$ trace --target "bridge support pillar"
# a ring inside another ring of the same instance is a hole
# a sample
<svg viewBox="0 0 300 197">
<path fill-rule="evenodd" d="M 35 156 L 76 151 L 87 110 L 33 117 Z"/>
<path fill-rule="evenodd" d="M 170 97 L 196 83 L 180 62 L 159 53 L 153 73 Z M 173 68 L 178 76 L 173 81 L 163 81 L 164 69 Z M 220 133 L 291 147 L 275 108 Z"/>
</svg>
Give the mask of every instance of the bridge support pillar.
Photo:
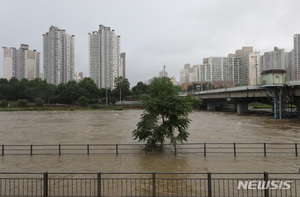
<svg viewBox="0 0 300 197">
<path fill-rule="evenodd" d="M 237 113 L 241 114 L 249 112 L 248 111 L 248 103 L 237 103 L 237 108 L 236 106 L 237 112 Z"/>
<path fill-rule="evenodd" d="M 207 103 L 207 110 L 210 111 L 215 111 L 216 109 L 217 103 Z"/>
</svg>

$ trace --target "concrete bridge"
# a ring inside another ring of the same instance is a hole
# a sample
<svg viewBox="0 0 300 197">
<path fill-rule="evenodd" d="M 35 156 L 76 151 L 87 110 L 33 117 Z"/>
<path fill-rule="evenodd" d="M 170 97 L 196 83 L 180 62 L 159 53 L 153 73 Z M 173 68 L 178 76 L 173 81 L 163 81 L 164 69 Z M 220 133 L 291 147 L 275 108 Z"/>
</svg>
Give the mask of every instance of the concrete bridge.
<svg viewBox="0 0 300 197">
<path fill-rule="evenodd" d="M 300 118 L 300 81 L 295 81 L 288 84 L 265 85 L 257 86 L 244 86 L 211 90 L 206 91 L 202 91 L 190 93 L 199 99 L 200 97 L 207 106 L 207 110 L 215 110 L 217 106 L 229 104 L 234 104 L 237 113 L 244 113 L 248 112 L 248 104 L 254 102 L 258 102 L 273 105 L 274 119 L 289 118 Z"/>
</svg>

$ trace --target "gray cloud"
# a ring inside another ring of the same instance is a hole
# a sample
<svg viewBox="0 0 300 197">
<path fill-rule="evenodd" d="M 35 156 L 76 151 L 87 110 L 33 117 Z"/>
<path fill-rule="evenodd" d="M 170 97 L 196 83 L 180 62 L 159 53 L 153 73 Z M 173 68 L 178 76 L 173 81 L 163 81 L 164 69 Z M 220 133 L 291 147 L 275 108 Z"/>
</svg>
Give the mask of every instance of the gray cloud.
<svg viewBox="0 0 300 197">
<path fill-rule="evenodd" d="M 88 33 L 97 30 L 100 24 L 111 27 L 121 38 L 121 51 L 127 52 L 127 77 L 133 87 L 138 81 L 143 81 L 157 75 L 165 63 L 170 76 L 176 76 L 179 80 L 179 72 L 185 63 L 198 64 L 202 63 L 202 58 L 212 56 L 225 56 L 244 46 L 252 46 L 263 53 L 263 52 L 272 50 L 275 45 L 288 51 L 292 49 L 293 40 L 293 34 L 300 33 L 299 9 L 300 3 L 296 0 L 287 0 L 283 1 L 275 0 L 226 0 L 150 0 L 49 0 L 28 0 L 24 1 L 14 0 L 1 0 L 0 15 L 0 46 L 19 47 L 21 43 L 29 44 L 30 48 L 42 52 L 42 34 L 48 31 L 49 26 L 54 25 L 66 30 L 70 34 L 75 34 L 75 66 L 76 72 L 84 71 L 84 76 L 88 76 Z M 2 77 L 2 49 L 0 55 L 0 77 Z"/>
</svg>

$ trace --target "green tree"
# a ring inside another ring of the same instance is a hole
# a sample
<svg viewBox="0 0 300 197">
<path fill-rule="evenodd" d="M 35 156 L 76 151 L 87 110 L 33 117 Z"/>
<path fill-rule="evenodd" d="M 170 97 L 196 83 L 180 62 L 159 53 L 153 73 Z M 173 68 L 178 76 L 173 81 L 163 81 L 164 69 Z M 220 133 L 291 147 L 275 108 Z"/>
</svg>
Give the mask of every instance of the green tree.
<svg viewBox="0 0 300 197">
<path fill-rule="evenodd" d="M 116 87 L 113 91 L 113 96 L 114 94 L 116 98 L 120 98 L 121 95 L 121 100 L 123 100 L 127 97 L 126 96 L 130 95 L 130 84 L 127 78 L 120 77 L 116 77 L 114 83 L 115 83 L 115 87 Z"/>
<path fill-rule="evenodd" d="M 138 82 L 137 85 L 132 88 L 132 92 L 133 96 L 138 97 L 142 95 L 147 93 L 148 89 L 148 85 L 147 85 L 142 82 Z"/>
<path fill-rule="evenodd" d="M 96 84 L 95 84 L 94 80 L 88 77 L 87 79 L 87 77 L 85 78 L 77 84 L 78 90 L 79 88 L 79 93 L 81 96 L 85 96 L 88 99 L 99 99 L 99 95 L 100 91 Z"/>
<path fill-rule="evenodd" d="M 7 97 L 8 91 L 8 80 L 3 78 L 0 78 L 0 99 L 5 99 L 9 98 Z"/>
<path fill-rule="evenodd" d="M 35 106 L 36 106 L 40 107 L 44 105 L 44 100 L 39 97 L 34 100 L 35 102 Z"/>
<path fill-rule="evenodd" d="M 16 77 L 12 77 L 9 81 L 7 85 L 7 90 L 6 94 L 7 92 L 6 98 L 7 100 L 11 100 L 15 101 L 19 99 L 23 99 L 23 90 L 21 86 L 20 82 Z"/>
<path fill-rule="evenodd" d="M 7 100 L 3 99 L 4 100 L 0 101 L 0 107 L 8 107 L 9 102 Z"/>
<path fill-rule="evenodd" d="M 61 103 L 68 104 L 72 104 L 76 101 L 77 101 L 79 97 L 79 93 L 76 81 L 70 81 L 66 84 L 62 84 L 62 83 L 58 85 L 56 93 L 58 98 L 58 102 Z"/>
<path fill-rule="evenodd" d="M 192 110 L 192 100 L 190 96 L 184 97 L 180 97 L 178 94 L 178 90 L 172 83 L 169 78 L 160 78 L 153 81 L 149 88 L 149 94 L 142 98 L 144 111 L 142 115 L 141 114 L 141 119 L 133 133 L 134 138 L 147 143 L 148 147 L 155 147 L 158 143 L 162 147 L 164 142 L 167 137 L 172 144 L 176 144 L 178 140 L 178 142 L 182 143 L 187 140 L 189 134 L 187 131 L 190 121 L 188 115 Z"/>
<path fill-rule="evenodd" d="M 89 106 L 88 105 L 89 101 L 85 96 L 81 96 L 78 100 L 79 105 L 83 107 Z"/>
</svg>

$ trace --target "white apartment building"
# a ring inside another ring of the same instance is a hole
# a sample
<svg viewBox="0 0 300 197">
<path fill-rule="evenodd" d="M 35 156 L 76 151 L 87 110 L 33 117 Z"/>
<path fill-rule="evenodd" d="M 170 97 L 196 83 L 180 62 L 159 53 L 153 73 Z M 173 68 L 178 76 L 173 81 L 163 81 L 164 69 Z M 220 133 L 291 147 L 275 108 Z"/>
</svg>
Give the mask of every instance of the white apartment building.
<svg viewBox="0 0 300 197">
<path fill-rule="evenodd" d="M 295 34 L 293 38 L 294 38 L 294 42 L 293 45 L 294 43 L 293 56 L 293 80 L 300 80 L 300 34 Z"/>
<path fill-rule="evenodd" d="M 99 29 L 100 30 L 89 33 L 89 64 L 90 76 L 95 82 L 99 88 L 107 88 L 114 89 L 115 85 L 114 82 L 115 78 L 121 76 L 125 79 L 125 53 L 120 54 L 120 36 L 116 35 L 114 31 L 110 27 L 106 27 L 100 24 Z"/>
<path fill-rule="evenodd" d="M 196 65 L 191 68 L 189 64 L 184 65 L 184 69 L 180 71 L 180 83 L 183 84 L 183 83 L 204 82 L 215 83 L 219 85 L 231 85 L 231 86 L 240 84 L 241 85 L 254 85 L 259 83 L 260 79 L 260 56 L 258 52 L 253 52 L 253 47 L 244 47 L 240 50 L 236 50 L 236 54 L 229 54 L 228 57 L 211 57 L 202 59 L 204 64 Z"/>
<path fill-rule="evenodd" d="M 194 81 L 195 81 L 195 75 L 194 68 L 191 68 L 190 64 L 185 64 L 184 67 L 184 69 L 180 70 L 180 84 L 186 83 L 190 83 Z"/>
<path fill-rule="evenodd" d="M 293 66 L 293 50 L 290 52 L 286 52 L 285 55 L 285 69 L 287 73 L 285 74 L 287 75 L 289 80 L 293 80 L 294 79 L 293 74 L 296 71 L 292 70 L 294 69 Z"/>
<path fill-rule="evenodd" d="M 74 40 L 75 36 L 67 34 L 65 30 L 59 28 L 54 26 L 49 27 L 49 32 L 43 34 L 43 58 L 44 78 L 47 82 L 52 84 L 57 85 L 61 83 L 66 83 L 71 80 L 74 80 L 75 65 L 74 50 Z"/>
<path fill-rule="evenodd" d="M 3 78 L 9 79 L 13 77 L 17 77 L 20 81 L 23 78 L 27 78 L 28 80 L 32 80 L 36 78 L 39 78 L 40 66 L 40 53 L 35 50 L 29 50 L 29 45 L 21 44 L 21 45 L 20 49 L 3 47 Z"/>
<path fill-rule="evenodd" d="M 261 57 L 261 67 L 262 71 L 274 69 L 285 69 L 285 49 L 279 49 L 278 47 L 274 47 L 274 51 L 266 52 Z"/>
</svg>

